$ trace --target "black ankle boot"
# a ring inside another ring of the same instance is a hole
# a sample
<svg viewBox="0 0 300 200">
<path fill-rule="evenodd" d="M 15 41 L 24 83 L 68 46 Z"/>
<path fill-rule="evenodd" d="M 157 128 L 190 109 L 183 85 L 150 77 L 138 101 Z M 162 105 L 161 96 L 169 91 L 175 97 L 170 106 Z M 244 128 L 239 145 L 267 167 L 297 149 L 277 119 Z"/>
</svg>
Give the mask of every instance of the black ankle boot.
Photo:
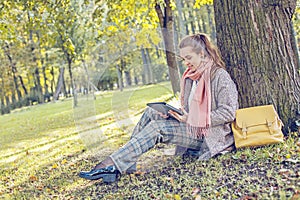
<svg viewBox="0 0 300 200">
<path fill-rule="evenodd" d="M 88 172 L 80 172 L 79 175 L 82 179 L 83 178 L 90 180 L 96 180 L 102 178 L 103 182 L 106 183 L 111 183 L 117 181 L 118 177 L 120 174 L 120 173 L 114 165 L 110 166 L 108 166 L 104 168 L 96 169 L 94 169 Z"/>
</svg>

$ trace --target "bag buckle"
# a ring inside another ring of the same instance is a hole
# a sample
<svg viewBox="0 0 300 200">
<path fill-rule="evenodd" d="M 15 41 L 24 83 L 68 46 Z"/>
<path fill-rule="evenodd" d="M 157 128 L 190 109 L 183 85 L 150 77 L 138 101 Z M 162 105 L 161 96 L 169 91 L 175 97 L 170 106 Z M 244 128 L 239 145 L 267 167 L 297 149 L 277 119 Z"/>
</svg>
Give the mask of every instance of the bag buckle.
<svg viewBox="0 0 300 200">
<path fill-rule="evenodd" d="M 243 133 L 243 139 L 246 139 L 247 137 L 247 129 L 245 124 L 243 123 L 242 131 Z"/>
<path fill-rule="evenodd" d="M 269 122 L 267 119 L 266 121 L 269 131 L 269 133 L 272 134 L 273 132 L 271 129 L 273 122 Z"/>
</svg>

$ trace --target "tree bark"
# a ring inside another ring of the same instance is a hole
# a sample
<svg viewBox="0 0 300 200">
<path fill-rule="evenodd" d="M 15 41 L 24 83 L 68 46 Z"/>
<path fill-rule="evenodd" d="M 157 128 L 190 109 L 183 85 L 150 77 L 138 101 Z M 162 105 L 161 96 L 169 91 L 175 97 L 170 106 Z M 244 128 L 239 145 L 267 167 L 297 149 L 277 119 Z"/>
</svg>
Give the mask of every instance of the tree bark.
<svg viewBox="0 0 300 200">
<path fill-rule="evenodd" d="M 184 23 L 183 15 L 182 4 L 182 0 L 176 0 L 176 7 L 178 11 L 178 25 L 180 34 L 186 35 L 186 31 Z"/>
<path fill-rule="evenodd" d="M 149 80 L 151 84 L 155 82 L 154 80 L 153 73 L 152 64 L 151 57 L 149 51 L 149 49 L 145 49 L 146 56 L 148 65 L 149 75 Z"/>
<path fill-rule="evenodd" d="M 9 61 L 9 64 L 13 79 L 14 89 L 13 87 L 12 94 L 13 104 L 15 104 L 16 97 L 15 96 L 15 92 L 13 91 L 16 91 L 18 100 L 20 101 L 22 98 L 22 97 L 21 93 L 19 89 L 19 85 L 17 79 L 17 68 L 15 62 L 13 62 L 13 59 L 10 52 L 10 45 L 6 42 L 4 46 L 3 47 L 4 52 L 7 57 Z"/>
<path fill-rule="evenodd" d="M 23 80 L 22 76 L 18 75 L 19 80 L 21 84 L 21 86 L 24 92 L 25 96 L 29 95 L 28 94 L 26 87 Z"/>
<path fill-rule="evenodd" d="M 74 107 L 78 106 L 77 91 L 74 81 L 74 80 L 72 72 L 72 59 L 68 59 L 68 68 L 70 79 L 70 85 L 72 89 L 73 101 L 73 107 Z"/>
<path fill-rule="evenodd" d="M 237 85 L 239 94 L 239 102 L 241 108 L 268 104 L 273 104 L 278 112 L 281 119 L 284 123 L 284 133 L 288 132 L 297 118 L 299 119 L 300 87 L 299 64 L 297 54 L 294 50 L 292 42 L 294 35 L 291 34 L 291 19 L 296 7 L 296 0 L 279 0 L 269 1 L 265 0 L 259 1 L 251 0 L 247 1 L 231 0 L 220 0 L 214 2 L 216 30 L 218 45 L 227 65 L 227 68 Z"/>
<path fill-rule="evenodd" d="M 59 74 L 57 84 L 56 90 L 54 96 L 53 94 L 53 99 L 54 101 L 58 100 L 60 92 L 63 91 L 65 93 L 66 93 L 64 77 L 64 72 L 65 68 L 64 67 L 60 67 L 59 72 Z"/>
<path fill-rule="evenodd" d="M 155 9 L 158 16 L 165 46 L 165 49 L 168 67 L 169 71 L 169 75 L 171 82 L 173 93 L 175 94 L 180 91 L 179 72 L 177 65 L 177 63 L 175 57 L 175 53 L 176 53 L 173 41 L 174 40 L 173 33 L 173 15 L 172 10 L 170 6 L 170 0 L 164 0 L 165 4 L 164 10 L 164 14 L 159 4 L 158 3 L 155 5 Z"/>
<path fill-rule="evenodd" d="M 215 27 L 213 21 L 213 14 L 211 10 L 212 6 L 211 8 L 211 5 L 206 5 L 206 7 L 205 7 L 207 11 L 208 23 L 210 25 L 211 31 L 211 37 L 215 42 L 216 38 L 216 34 Z"/>
<path fill-rule="evenodd" d="M 50 74 L 52 75 L 51 84 L 50 88 L 51 90 L 52 95 L 54 95 L 54 86 L 55 82 L 54 78 L 55 80 L 54 68 L 55 67 L 51 66 Z"/>
<path fill-rule="evenodd" d="M 118 86 L 120 91 L 123 91 L 124 86 L 123 83 L 123 75 L 121 67 L 118 65 L 116 67 L 117 71 L 118 81 Z"/>
<path fill-rule="evenodd" d="M 141 48 L 141 55 L 143 63 L 143 84 L 149 84 L 150 82 L 149 71 L 148 67 L 149 67 L 146 55 L 145 50 L 144 48 Z"/>
</svg>

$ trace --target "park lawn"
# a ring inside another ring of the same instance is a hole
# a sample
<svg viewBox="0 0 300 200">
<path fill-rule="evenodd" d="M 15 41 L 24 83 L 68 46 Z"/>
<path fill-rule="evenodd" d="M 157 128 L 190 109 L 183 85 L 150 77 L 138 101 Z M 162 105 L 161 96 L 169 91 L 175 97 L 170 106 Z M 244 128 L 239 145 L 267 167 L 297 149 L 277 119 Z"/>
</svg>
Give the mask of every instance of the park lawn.
<svg viewBox="0 0 300 200">
<path fill-rule="evenodd" d="M 30 107 L 0 117 L 1 125 L 0 170 L 0 198 L 9 199 L 299 199 L 300 191 L 299 164 L 299 138 L 297 133 L 291 133 L 289 137 L 285 137 L 285 143 L 256 148 L 248 148 L 231 152 L 203 162 L 165 155 L 164 150 L 174 146 L 159 145 L 151 151 L 142 156 L 138 164 L 138 173 L 122 176 L 119 182 L 106 185 L 101 180 L 95 181 L 87 181 L 78 177 L 78 172 L 82 170 L 88 170 L 100 160 L 111 153 L 125 143 L 130 138 L 130 131 L 147 102 L 168 100 L 172 97 L 169 83 L 151 85 L 126 89 L 122 92 L 117 91 L 100 93 L 95 102 L 91 96 L 80 96 L 79 101 L 79 106 L 73 109 L 71 100 L 67 99 L 58 102 Z M 99 130 L 99 126 L 103 132 L 96 146 L 88 145 L 85 139 L 85 133 L 94 130 Z M 122 120 L 129 117 L 133 122 L 118 127 L 114 126 L 116 120 Z"/>
</svg>

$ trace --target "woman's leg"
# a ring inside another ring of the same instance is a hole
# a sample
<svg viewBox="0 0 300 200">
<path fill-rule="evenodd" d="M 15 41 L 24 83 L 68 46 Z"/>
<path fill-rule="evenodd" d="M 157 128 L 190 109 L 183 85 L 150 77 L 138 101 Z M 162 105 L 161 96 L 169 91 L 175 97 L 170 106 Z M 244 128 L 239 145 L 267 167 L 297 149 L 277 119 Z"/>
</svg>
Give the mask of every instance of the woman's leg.
<svg viewBox="0 0 300 200">
<path fill-rule="evenodd" d="M 136 125 L 131 136 L 131 139 L 143 129 L 152 121 L 161 120 L 168 120 L 163 118 L 155 111 L 155 110 L 149 107 L 147 107 L 141 117 L 139 121 Z M 98 164 L 96 165 L 94 169 L 99 169 L 110 165 L 114 165 L 114 163 L 110 157 L 107 158 Z M 133 171 L 136 169 L 132 169 Z M 134 166 L 133 168 L 135 168 Z"/>
<path fill-rule="evenodd" d="M 147 107 L 144 112 L 139 121 L 136 125 L 134 129 L 133 130 L 131 138 L 142 130 L 146 126 L 152 121 L 155 120 L 168 120 L 163 118 L 158 114 L 158 112 L 153 109 L 149 107 Z"/>
<path fill-rule="evenodd" d="M 176 144 L 182 146 L 196 149 L 200 149 L 202 144 L 202 140 L 197 140 L 188 136 L 186 133 L 186 127 L 185 123 L 181 123 L 174 119 L 162 120 L 149 120 L 152 117 L 148 117 L 144 119 L 148 119 L 148 123 L 141 122 L 137 127 L 133 135 L 129 141 L 122 147 L 111 155 L 110 157 L 113 162 L 120 172 L 123 173 L 131 166 L 135 164 L 138 158 L 144 153 L 155 146 L 158 142 L 165 143 L 169 143 Z"/>
</svg>

